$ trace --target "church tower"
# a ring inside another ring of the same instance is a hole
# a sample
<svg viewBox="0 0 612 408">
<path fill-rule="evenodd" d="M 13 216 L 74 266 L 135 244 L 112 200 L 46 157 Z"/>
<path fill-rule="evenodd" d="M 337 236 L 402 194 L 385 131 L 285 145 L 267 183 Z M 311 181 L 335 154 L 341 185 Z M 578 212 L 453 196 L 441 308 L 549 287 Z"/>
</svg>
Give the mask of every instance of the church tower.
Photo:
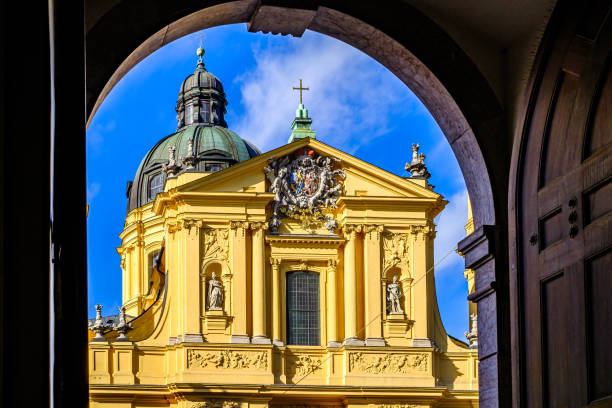
<svg viewBox="0 0 612 408">
<path fill-rule="evenodd" d="M 123 274 L 123 306 L 118 316 L 99 316 L 90 324 L 90 396 L 92 406 L 144 406 L 245 408 L 250 407 L 472 407 L 478 404 L 477 351 L 446 334 L 438 311 L 434 275 L 435 218 L 448 203 L 431 187 L 424 156 L 414 144 L 411 162 L 406 167 L 413 175 L 407 179 L 387 172 L 317 140 L 300 92 L 307 89 L 299 82 L 300 100 L 287 145 L 264 153 L 229 129 L 224 117 L 227 101 L 220 80 L 205 69 L 201 47 L 195 72 L 182 82 L 176 107 L 178 131 L 160 140 L 144 157 L 128 190 L 128 211 L 118 250 Z"/>
</svg>

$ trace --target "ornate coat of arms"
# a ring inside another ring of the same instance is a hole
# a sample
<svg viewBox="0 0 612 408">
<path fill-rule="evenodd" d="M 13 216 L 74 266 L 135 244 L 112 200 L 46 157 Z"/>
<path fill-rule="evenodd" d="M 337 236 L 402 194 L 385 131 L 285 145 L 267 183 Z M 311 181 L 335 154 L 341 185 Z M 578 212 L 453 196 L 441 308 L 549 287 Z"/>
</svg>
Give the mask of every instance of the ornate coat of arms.
<svg viewBox="0 0 612 408">
<path fill-rule="evenodd" d="M 288 216 L 290 217 L 322 223 L 332 232 L 339 226 L 329 210 L 336 208 L 336 202 L 343 191 L 343 185 L 341 181 L 347 177 L 341 169 L 333 169 L 340 163 L 340 159 L 332 157 L 320 155 L 308 148 L 299 150 L 294 154 L 270 160 L 264 170 L 270 182 L 270 191 L 275 194 L 273 205 L 273 214 L 269 222 L 270 230 L 276 233 L 281 223 L 281 218 Z"/>
</svg>

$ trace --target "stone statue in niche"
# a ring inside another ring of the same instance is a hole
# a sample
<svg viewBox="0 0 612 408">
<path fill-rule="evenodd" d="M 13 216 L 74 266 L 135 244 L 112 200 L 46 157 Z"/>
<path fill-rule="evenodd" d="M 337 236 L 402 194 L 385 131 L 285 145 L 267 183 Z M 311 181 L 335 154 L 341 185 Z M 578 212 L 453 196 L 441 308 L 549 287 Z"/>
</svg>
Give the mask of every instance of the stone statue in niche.
<svg viewBox="0 0 612 408">
<path fill-rule="evenodd" d="M 398 283 L 398 278 L 397 275 L 393 277 L 393 282 L 387 285 L 387 314 L 403 314 L 404 312 L 401 307 L 401 301 L 402 293 L 400 283 Z"/>
<path fill-rule="evenodd" d="M 213 311 L 217 311 L 222 310 L 223 294 L 223 289 L 221 281 L 217 280 L 215 272 L 213 272 L 208 282 L 208 297 L 207 310 Z"/>
</svg>

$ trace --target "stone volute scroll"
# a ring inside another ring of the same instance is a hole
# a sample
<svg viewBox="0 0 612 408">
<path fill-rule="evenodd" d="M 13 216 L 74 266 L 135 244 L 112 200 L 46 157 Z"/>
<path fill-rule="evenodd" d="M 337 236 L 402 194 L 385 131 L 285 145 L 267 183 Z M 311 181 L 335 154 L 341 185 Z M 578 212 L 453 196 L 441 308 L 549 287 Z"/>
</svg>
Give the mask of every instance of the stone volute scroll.
<svg viewBox="0 0 612 408">
<path fill-rule="evenodd" d="M 406 171 L 410 172 L 414 178 L 420 178 L 429 179 L 431 175 L 427 170 L 425 163 L 425 153 L 418 153 L 420 145 L 419 143 L 416 144 L 412 144 L 412 160 L 410 163 L 406 163 L 405 167 Z"/>
<path fill-rule="evenodd" d="M 270 183 L 269 191 L 275 194 L 273 201 L 272 214 L 269 220 L 270 233 L 277 233 L 283 218 L 289 217 L 300 220 L 307 229 L 312 229 L 319 224 L 325 226 L 330 232 L 334 232 L 339 226 L 333 214 L 337 201 L 344 190 L 343 180 L 347 177 L 340 167 L 341 159 L 329 156 L 322 156 L 310 149 L 304 148 L 294 153 L 278 158 L 270 159 L 264 171 Z"/>
<path fill-rule="evenodd" d="M 207 290 L 208 297 L 207 306 L 206 310 L 211 311 L 218 311 L 222 310 L 222 307 L 224 294 L 222 282 L 216 279 L 216 273 L 212 271 L 212 275 L 208 281 L 208 292 Z"/>
</svg>

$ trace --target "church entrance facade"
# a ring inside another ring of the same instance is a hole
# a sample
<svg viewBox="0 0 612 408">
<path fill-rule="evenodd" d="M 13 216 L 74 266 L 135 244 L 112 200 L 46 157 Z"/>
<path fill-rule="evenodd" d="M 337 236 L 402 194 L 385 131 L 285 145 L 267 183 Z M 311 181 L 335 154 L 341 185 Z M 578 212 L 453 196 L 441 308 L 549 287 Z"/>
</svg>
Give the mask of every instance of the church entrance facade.
<svg viewBox="0 0 612 408">
<path fill-rule="evenodd" d="M 181 83 L 176 109 L 179 129 L 156 144 L 145 156 L 128 188 L 128 211 L 118 250 L 123 274 L 123 305 L 117 323 L 111 324 L 98 307 L 98 316 L 89 323 L 90 397 L 92 407 L 108 407 L 129 402 L 133 408 L 156 405 L 181 408 L 217 407 L 236 408 L 277 406 L 328 407 L 429 407 L 438 406 L 471 407 L 478 404 L 478 361 L 476 348 L 447 335 L 439 315 L 434 278 L 434 242 L 436 231 L 434 220 L 447 203 L 428 181 L 430 174 L 418 144 L 413 144 L 412 161 L 405 166 L 412 177 L 399 177 L 318 141 L 306 108 L 299 103 L 288 144 L 264 153 L 229 129 L 224 119 L 227 104 L 221 81 L 206 70 L 200 49 L 196 70 Z"/>
</svg>

